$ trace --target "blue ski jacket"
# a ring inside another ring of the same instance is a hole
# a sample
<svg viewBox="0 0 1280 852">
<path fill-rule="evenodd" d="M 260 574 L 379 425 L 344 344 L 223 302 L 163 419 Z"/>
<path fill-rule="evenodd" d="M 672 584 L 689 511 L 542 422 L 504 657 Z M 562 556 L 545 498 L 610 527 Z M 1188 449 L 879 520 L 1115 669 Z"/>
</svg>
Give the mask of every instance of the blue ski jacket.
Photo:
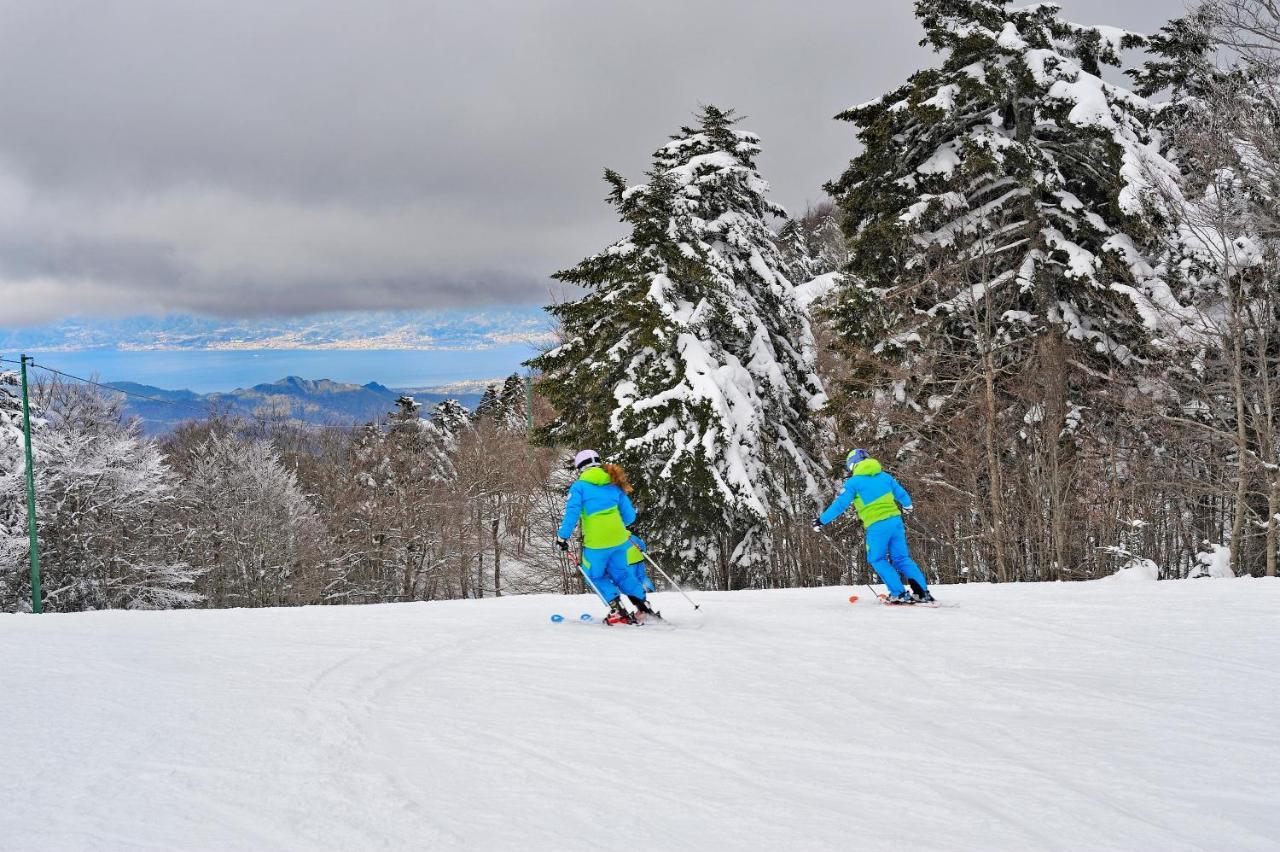
<svg viewBox="0 0 1280 852">
<path fill-rule="evenodd" d="M 869 458 L 854 466 L 852 477 L 847 479 L 841 492 L 819 518 L 823 525 L 830 524 L 853 504 L 866 528 L 886 518 L 901 516 L 898 506 L 909 507 L 913 504 L 910 495 L 891 475 L 885 472 L 877 460 Z"/>
<path fill-rule="evenodd" d="M 560 538 L 569 539 L 581 518 L 583 529 L 584 546 L 593 549 L 605 549 L 617 546 L 629 541 L 631 537 L 626 527 L 635 521 L 636 512 L 630 499 L 622 489 L 613 483 L 606 472 L 597 466 L 583 472 L 570 488 L 563 518 L 558 534 Z"/>
</svg>

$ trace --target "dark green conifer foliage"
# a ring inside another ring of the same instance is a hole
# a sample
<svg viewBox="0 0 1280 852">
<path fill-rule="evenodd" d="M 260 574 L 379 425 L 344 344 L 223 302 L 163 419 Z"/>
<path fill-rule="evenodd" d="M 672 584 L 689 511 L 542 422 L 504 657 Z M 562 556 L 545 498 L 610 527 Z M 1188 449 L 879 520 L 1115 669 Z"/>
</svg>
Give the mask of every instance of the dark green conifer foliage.
<svg viewBox="0 0 1280 852">
<path fill-rule="evenodd" d="M 812 491 L 816 432 L 810 409 L 822 400 L 820 383 L 813 374 L 813 342 L 806 318 L 798 307 L 768 220 L 782 211 L 765 198 L 767 186 L 756 171 L 757 137 L 736 129 L 733 113 L 707 106 L 695 127 L 685 127 L 656 153 L 645 184 L 630 187 L 617 172 L 607 171 L 608 198 L 629 230 L 629 236 L 555 277 L 589 289 L 583 298 L 549 308 L 563 328 L 564 344 L 529 363 L 542 376 L 538 387 L 559 415 L 537 431 L 538 440 L 559 446 L 597 449 L 629 470 L 641 512 L 641 529 L 684 575 L 699 575 L 723 587 L 750 581 L 751 572 L 767 564 L 771 550 L 768 516 L 795 509 L 793 494 Z"/>
<path fill-rule="evenodd" d="M 1067 394 L 1082 404 L 1078 391 L 1096 378 L 1133 363 L 1149 341 L 1140 313 L 1147 305 L 1142 290 L 1156 228 L 1143 196 L 1147 168 L 1163 167 L 1151 130 L 1154 111 L 1141 97 L 1099 78 L 1102 65 L 1120 66 L 1119 50 L 1144 44 L 1139 35 L 1067 23 L 1051 3 L 1017 8 L 1001 0 L 918 0 L 915 11 L 926 32 L 922 43 L 943 54 L 940 67 L 917 72 L 897 91 L 837 116 L 854 124 L 865 149 L 827 189 L 837 200 L 852 253 L 852 282 L 834 299 L 833 317 L 847 342 L 872 356 L 856 374 L 864 393 L 885 393 L 928 417 L 952 398 L 964 402 L 965 379 L 982 339 L 999 352 L 1001 375 L 1022 372 L 1039 360 L 1067 360 Z"/>
<path fill-rule="evenodd" d="M 501 401 L 498 387 L 494 384 L 489 384 L 486 388 L 474 412 L 474 419 L 478 421 L 485 418 L 500 419 L 501 415 Z"/>
</svg>

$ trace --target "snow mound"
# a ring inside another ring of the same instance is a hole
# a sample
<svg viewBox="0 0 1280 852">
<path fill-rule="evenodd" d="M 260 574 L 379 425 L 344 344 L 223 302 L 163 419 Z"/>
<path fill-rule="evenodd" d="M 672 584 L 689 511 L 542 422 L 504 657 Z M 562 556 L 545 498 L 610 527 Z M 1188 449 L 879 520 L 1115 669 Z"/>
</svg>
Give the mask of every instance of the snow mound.
<svg viewBox="0 0 1280 852">
<path fill-rule="evenodd" d="M 641 849 L 823 850 L 982 849 L 1275 849 L 1280 842 L 1280 744 L 1269 709 L 1280 700 L 1274 665 L 1280 628 L 1280 582 L 1242 579 L 1234 583 L 968 585 L 934 589 L 951 608 L 882 608 L 863 587 L 699 594 L 700 614 L 673 593 L 654 596 L 676 628 L 608 628 L 576 621 L 600 605 L 581 595 L 358 607 L 0 616 L 0 729 L 4 732 L 0 782 L 0 849 L 359 849 L 590 850 L 615 837 Z"/>
<path fill-rule="evenodd" d="M 819 276 L 794 288 L 794 296 L 803 308 L 808 309 L 816 302 L 825 297 L 840 285 L 844 278 L 843 274 L 838 272 L 831 272 Z"/>
<path fill-rule="evenodd" d="M 1210 543 L 1209 550 L 1197 553 L 1196 558 L 1197 565 L 1190 575 L 1190 578 L 1234 578 L 1235 575 L 1231 567 L 1231 548 L 1220 544 Z"/>
<path fill-rule="evenodd" d="M 1119 569 L 1116 573 L 1102 579 L 1110 581 L 1135 582 L 1154 582 L 1159 580 L 1159 567 L 1153 560 L 1142 558 L 1133 558 Z"/>
</svg>

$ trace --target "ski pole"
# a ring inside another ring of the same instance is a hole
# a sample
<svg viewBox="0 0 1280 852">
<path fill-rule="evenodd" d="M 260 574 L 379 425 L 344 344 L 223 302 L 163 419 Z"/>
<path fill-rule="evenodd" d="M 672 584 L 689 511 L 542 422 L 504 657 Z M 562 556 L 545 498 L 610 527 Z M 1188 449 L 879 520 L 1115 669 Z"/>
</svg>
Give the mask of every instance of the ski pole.
<svg viewBox="0 0 1280 852">
<path fill-rule="evenodd" d="M 882 600 L 885 596 L 883 596 L 875 590 L 871 583 L 868 582 L 864 582 L 864 586 L 871 592 L 874 598 Z M 851 575 L 857 572 L 857 561 L 856 556 L 851 555 L 850 560 L 852 564 L 851 569 Z"/>
<path fill-rule="evenodd" d="M 822 540 L 835 549 L 837 553 L 843 553 L 832 538 L 826 534 L 825 529 L 821 532 Z M 855 556 L 849 556 L 850 568 L 850 581 L 857 572 L 857 561 Z M 869 590 L 876 599 L 883 599 L 884 596 L 877 592 L 869 582 L 864 582 L 864 586 Z"/>
<path fill-rule="evenodd" d="M 663 570 L 657 563 L 653 561 L 645 551 L 641 550 L 641 554 L 645 560 L 657 570 L 697 611 L 701 606 L 693 602 L 674 579 Z"/>
<path fill-rule="evenodd" d="M 604 597 L 591 579 L 582 565 L 581 561 L 576 554 L 566 556 L 578 569 L 582 574 L 586 582 L 601 601 L 608 607 L 609 603 Z"/>
</svg>

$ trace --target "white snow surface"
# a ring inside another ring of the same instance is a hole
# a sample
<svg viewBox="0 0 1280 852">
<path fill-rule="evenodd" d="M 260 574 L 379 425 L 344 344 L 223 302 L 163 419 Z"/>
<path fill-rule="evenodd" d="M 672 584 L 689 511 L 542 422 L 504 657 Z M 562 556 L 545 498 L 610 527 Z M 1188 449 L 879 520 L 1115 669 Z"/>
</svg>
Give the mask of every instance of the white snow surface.
<svg viewBox="0 0 1280 852">
<path fill-rule="evenodd" d="M 549 623 L 548 616 L 599 610 L 588 597 L 543 596 L 361 607 L 0 616 L 0 744 L 0 848 L 7 850 L 134 849 L 363 849 L 586 850 L 616 845 L 661 850 L 1077 850 L 1275 849 L 1280 843 L 1280 746 L 1273 709 L 1280 700 L 1280 582 L 1241 579 L 1146 583 L 971 585 L 934 589 L 953 608 L 900 610 L 872 604 L 866 587 L 701 594 L 698 614 L 670 592 L 655 597 L 677 629 Z"/>
</svg>

